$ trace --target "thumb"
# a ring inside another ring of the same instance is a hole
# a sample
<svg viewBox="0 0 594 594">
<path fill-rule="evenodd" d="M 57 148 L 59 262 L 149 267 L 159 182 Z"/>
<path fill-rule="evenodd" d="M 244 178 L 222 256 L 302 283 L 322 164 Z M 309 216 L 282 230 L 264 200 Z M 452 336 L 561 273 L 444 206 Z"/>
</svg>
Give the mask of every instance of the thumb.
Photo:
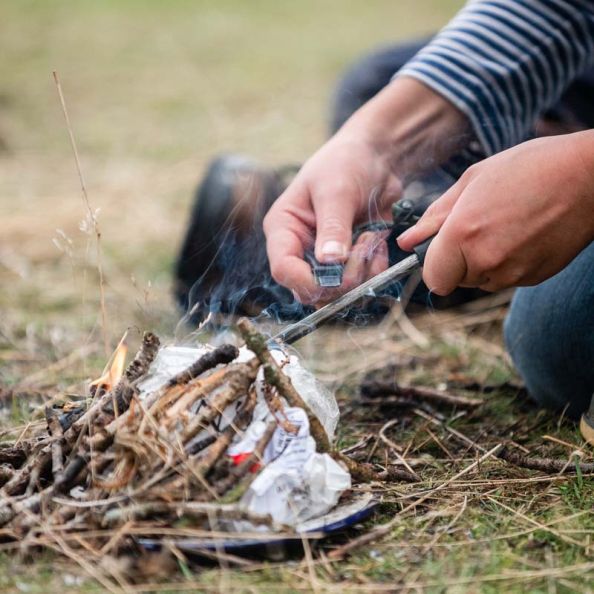
<svg viewBox="0 0 594 594">
<path fill-rule="evenodd" d="M 397 242 L 400 248 L 406 251 L 411 251 L 415 247 L 431 236 L 436 234 L 444 223 L 462 192 L 463 186 L 459 180 L 446 191 L 443 195 L 430 205 L 418 222 L 412 227 L 404 232 L 397 238 Z"/>
<path fill-rule="evenodd" d="M 346 262 L 352 245 L 352 231 L 355 214 L 355 206 L 347 200 L 344 200 L 345 194 L 333 196 L 324 200 L 320 200 L 315 204 L 316 222 L 316 235 L 315 252 L 316 258 L 320 263 L 341 262 Z"/>
</svg>

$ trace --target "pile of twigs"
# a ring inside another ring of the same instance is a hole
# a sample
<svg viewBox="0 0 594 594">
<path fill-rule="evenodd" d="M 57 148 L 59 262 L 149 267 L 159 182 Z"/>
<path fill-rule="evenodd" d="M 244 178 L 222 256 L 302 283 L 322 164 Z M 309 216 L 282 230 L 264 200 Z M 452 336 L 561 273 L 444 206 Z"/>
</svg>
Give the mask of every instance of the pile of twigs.
<svg viewBox="0 0 594 594">
<path fill-rule="evenodd" d="M 202 356 L 187 369 L 172 378 L 162 387 L 140 398 L 139 387 L 159 349 L 159 339 L 152 333 L 145 334 L 140 349 L 117 384 L 105 393 L 96 395 L 87 405 L 72 405 L 45 409 L 47 427 L 40 433 L 0 447 L 0 529 L 4 536 L 22 541 L 24 546 L 39 543 L 38 537 L 56 529 L 71 534 L 81 529 L 98 531 L 136 528 L 133 534 L 154 534 L 155 527 L 172 527 L 182 519 L 186 524 L 208 530 L 214 520 L 242 520 L 276 529 L 269 515 L 250 514 L 237 503 L 255 476 L 254 471 L 278 424 L 286 431 L 296 430 L 284 416 L 284 403 L 305 409 L 318 452 L 328 452 L 348 467 L 356 480 L 415 480 L 417 476 L 401 469 L 380 469 L 370 464 L 358 463 L 333 449 L 323 426 L 298 393 L 268 350 L 265 339 L 244 319 L 238 326 L 247 346 L 256 356 L 246 362 L 237 362 L 238 349 L 230 345 L 221 346 Z M 242 433 L 251 422 L 256 402 L 255 379 L 261 367 L 265 380 L 265 399 L 273 419 L 249 456 L 235 465 L 225 453 L 236 435 Z M 233 412 L 233 421 L 223 429 L 217 425 L 221 414 L 230 407 Z"/>
</svg>

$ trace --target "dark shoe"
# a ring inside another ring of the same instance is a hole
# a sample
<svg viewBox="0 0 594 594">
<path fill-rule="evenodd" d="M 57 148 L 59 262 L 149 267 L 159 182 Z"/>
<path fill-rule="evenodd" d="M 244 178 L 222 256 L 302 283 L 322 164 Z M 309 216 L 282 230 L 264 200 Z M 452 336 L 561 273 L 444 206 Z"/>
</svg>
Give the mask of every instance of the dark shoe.
<svg viewBox="0 0 594 594">
<path fill-rule="evenodd" d="M 176 263 L 174 293 L 179 304 L 195 321 L 203 319 L 210 311 L 253 316 L 270 307 L 289 314 L 296 308 L 294 316 L 299 316 L 303 307 L 296 303 L 292 294 L 272 280 L 267 260 L 262 222 L 268 209 L 285 188 L 288 169 L 280 171 L 263 168 L 242 155 L 222 155 L 212 161 L 196 191 L 188 228 Z"/>
</svg>

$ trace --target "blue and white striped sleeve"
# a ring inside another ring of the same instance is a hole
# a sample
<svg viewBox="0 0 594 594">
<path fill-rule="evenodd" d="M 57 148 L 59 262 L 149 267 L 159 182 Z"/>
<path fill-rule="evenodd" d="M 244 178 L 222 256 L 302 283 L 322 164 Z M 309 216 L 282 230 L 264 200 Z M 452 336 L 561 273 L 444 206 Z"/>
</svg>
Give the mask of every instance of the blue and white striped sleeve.
<svg viewBox="0 0 594 594">
<path fill-rule="evenodd" d="M 396 75 L 412 77 L 422 82 L 446 98 L 467 115 L 484 152 L 491 155 L 526 139 L 539 115 L 556 101 L 572 80 L 594 62 L 594 0 L 473 0 L 466 5 L 451 22 Z"/>
</svg>

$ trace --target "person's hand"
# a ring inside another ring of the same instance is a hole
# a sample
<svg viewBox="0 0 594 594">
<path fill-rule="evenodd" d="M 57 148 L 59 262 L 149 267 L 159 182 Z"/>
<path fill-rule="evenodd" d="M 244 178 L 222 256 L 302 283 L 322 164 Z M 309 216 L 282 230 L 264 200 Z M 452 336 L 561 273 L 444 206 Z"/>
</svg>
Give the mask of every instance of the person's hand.
<svg viewBox="0 0 594 594">
<path fill-rule="evenodd" d="M 400 196 L 403 176 L 423 170 L 429 162 L 433 166 L 444 159 L 456 149 L 456 143 L 446 140 L 452 137 L 463 143 L 468 125 L 466 118 L 451 104 L 416 80 L 401 78 L 393 82 L 352 116 L 342 129 L 306 162 L 289 187 L 271 208 L 264 221 L 267 249 L 272 276 L 279 283 L 292 290 L 300 301 L 319 305 L 335 298 L 385 269 L 388 263 L 387 245 L 379 233 L 364 233 L 353 247 L 351 241 L 354 226 L 369 221 L 390 218 L 390 207 Z M 342 286 L 336 289 L 322 289 L 315 284 L 310 267 L 303 259 L 305 251 L 315 247 L 316 258 L 322 263 L 346 263 Z"/>
<path fill-rule="evenodd" d="M 306 162 L 292 183 L 275 203 L 263 221 L 272 276 L 279 283 L 293 290 L 299 300 L 304 303 L 321 303 L 332 299 L 339 293 L 345 292 L 386 268 L 388 261 L 387 246 L 384 240 L 375 233 L 363 233 L 354 247 L 351 241 L 354 225 L 372 220 L 389 219 L 391 203 L 399 198 L 401 189 L 400 181 L 390 170 L 386 157 L 363 135 L 345 131 L 337 134 Z M 305 250 L 314 249 L 317 260 L 322 263 L 346 262 L 342 286 L 338 289 L 322 289 L 315 284 L 310 267 L 303 259 Z"/>
<path fill-rule="evenodd" d="M 594 240 L 594 130 L 569 135 L 532 140 L 496 155 L 469 168 L 456 184 L 432 205 L 417 224 L 398 238 L 398 245 L 407 251 L 437 232 L 425 259 L 423 278 L 428 287 L 438 295 L 446 295 L 458 286 L 477 287 L 491 291 L 513 286 L 524 286 L 537 284 L 559 272 L 585 247 Z"/>
</svg>

